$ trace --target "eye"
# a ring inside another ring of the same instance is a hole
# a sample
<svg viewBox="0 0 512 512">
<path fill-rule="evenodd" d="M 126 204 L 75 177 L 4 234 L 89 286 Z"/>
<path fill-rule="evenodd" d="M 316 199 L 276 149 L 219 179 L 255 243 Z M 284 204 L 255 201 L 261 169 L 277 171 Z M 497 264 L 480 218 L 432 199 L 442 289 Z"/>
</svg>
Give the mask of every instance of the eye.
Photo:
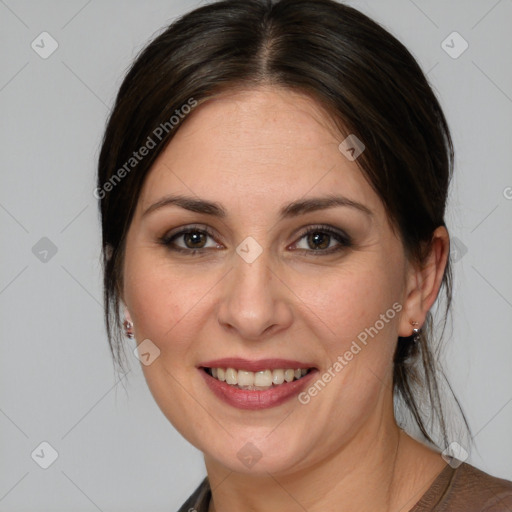
<svg viewBox="0 0 512 512">
<path fill-rule="evenodd" d="M 206 227 L 190 226 L 189 227 L 180 231 L 175 233 L 167 234 L 158 241 L 171 250 L 190 254 L 201 253 L 203 250 L 211 248 L 218 248 L 219 244 L 215 243 L 209 246 L 205 245 L 208 237 L 213 238 L 214 236 L 212 232 Z M 176 241 L 182 241 L 181 245 L 177 244 Z"/>
<path fill-rule="evenodd" d="M 300 236 L 299 240 L 305 239 L 307 247 L 303 248 L 297 247 L 297 241 L 292 247 L 301 251 L 315 255 L 324 255 L 338 252 L 352 246 L 351 238 L 344 233 L 329 226 L 319 225 L 310 227 Z M 210 246 L 206 245 L 208 238 L 214 238 L 214 234 L 206 227 L 202 226 L 191 226 L 174 233 L 167 234 L 157 241 L 172 251 L 190 254 L 202 253 L 209 249 L 223 247 L 214 241 Z M 331 245 L 334 240 L 338 244 Z"/>
<path fill-rule="evenodd" d="M 351 239 L 344 233 L 329 226 L 318 225 L 309 227 L 300 237 L 300 240 L 305 239 L 306 245 L 308 247 L 298 249 L 311 253 L 314 255 L 323 255 L 338 252 L 352 246 Z M 338 242 L 338 245 L 331 246 L 333 239 Z"/>
</svg>

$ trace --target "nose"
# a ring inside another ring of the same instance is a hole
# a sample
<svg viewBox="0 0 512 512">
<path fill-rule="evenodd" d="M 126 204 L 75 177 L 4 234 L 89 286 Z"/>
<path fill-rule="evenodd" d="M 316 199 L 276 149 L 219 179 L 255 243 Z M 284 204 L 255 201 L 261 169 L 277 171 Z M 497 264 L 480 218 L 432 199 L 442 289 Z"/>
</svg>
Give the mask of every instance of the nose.
<svg viewBox="0 0 512 512">
<path fill-rule="evenodd" d="M 228 331 L 235 332 L 241 339 L 254 340 L 260 340 L 284 330 L 290 326 L 293 320 L 293 314 L 290 299 L 291 292 L 283 282 L 282 278 L 271 269 L 268 250 L 264 250 L 253 262 L 249 263 L 237 254 L 234 255 L 233 267 L 226 277 L 223 292 L 223 296 L 218 312 L 218 320 L 221 326 Z"/>
</svg>

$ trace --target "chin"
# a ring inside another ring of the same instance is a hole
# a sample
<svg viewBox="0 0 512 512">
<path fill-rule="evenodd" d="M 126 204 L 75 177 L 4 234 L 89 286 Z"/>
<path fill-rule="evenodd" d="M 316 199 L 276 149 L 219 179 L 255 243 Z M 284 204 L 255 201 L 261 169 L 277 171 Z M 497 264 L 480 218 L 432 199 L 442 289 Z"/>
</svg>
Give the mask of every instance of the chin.
<svg viewBox="0 0 512 512">
<path fill-rule="evenodd" d="M 300 469 L 306 452 L 304 442 L 292 439 L 284 429 L 279 434 L 275 432 L 269 436 L 267 428 L 264 434 L 249 436 L 245 433 L 244 435 L 223 436 L 222 441 L 218 438 L 215 446 L 205 446 L 204 441 L 197 448 L 204 452 L 206 461 L 210 460 L 223 466 L 227 469 L 236 473 L 268 477 L 268 474 L 290 474 Z"/>
</svg>

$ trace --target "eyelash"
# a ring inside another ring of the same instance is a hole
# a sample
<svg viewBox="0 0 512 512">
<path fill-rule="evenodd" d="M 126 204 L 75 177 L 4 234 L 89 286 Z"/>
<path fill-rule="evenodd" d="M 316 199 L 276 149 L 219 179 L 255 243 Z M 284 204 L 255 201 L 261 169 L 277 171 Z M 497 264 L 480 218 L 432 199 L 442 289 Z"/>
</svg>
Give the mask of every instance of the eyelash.
<svg viewBox="0 0 512 512">
<path fill-rule="evenodd" d="M 344 249 L 352 247 L 352 242 L 349 236 L 326 225 L 316 225 L 310 227 L 299 235 L 298 241 L 313 233 L 319 233 L 326 234 L 338 241 L 339 245 L 334 248 L 323 250 L 315 250 L 297 249 L 306 253 L 312 253 L 313 256 L 328 255 L 339 252 Z M 211 248 L 191 249 L 187 249 L 173 245 L 174 240 L 184 235 L 192 233 L 198 233 L 205 234 L 215 239 L 213 232 L 209 228 L 201 226 L 189 226 L 189 227 L 171 235 L 165 235 L 157 241 L 173 252 L 185 253 L 192 256 L 196 254 L 202 254 Z"/>
</svg>

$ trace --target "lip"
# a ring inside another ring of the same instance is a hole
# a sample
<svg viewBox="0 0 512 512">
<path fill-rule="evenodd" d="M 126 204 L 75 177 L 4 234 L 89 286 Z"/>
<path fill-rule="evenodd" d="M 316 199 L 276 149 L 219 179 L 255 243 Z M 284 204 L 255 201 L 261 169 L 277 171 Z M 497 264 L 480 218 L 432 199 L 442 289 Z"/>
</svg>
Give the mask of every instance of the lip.
<svg viewBox="0 0 512 512">
<path fill-rule="evenodd" d="M 304 369 L 317 368 L 311 363 L 306 363 L 294 360 L 280 359 L 275 358 L 271 359 L 249 360 L 241 358 L 223 358 L 200 363 L 197 367 L 216 368 L 233 368 L 238 370 L 242 370 L 255 372 L 268 369 L 272 370 L 277 369 Z"/>
<path fill-rule="evenodd" d="M 319 373 L 317 369 L 314 369 L 300 379 L 284 383 L 266 390 L 254 391 L 241 389 L 220 381 L 207 373 L 202 366 L 198 369 L 210 390 L 222 401 L 238 409 L 253 410 L 260 410 L 278 406 L 289 400 L 301 392 Z M 266 369 L 271 369 L 267 365 Z"/>
</svg>

